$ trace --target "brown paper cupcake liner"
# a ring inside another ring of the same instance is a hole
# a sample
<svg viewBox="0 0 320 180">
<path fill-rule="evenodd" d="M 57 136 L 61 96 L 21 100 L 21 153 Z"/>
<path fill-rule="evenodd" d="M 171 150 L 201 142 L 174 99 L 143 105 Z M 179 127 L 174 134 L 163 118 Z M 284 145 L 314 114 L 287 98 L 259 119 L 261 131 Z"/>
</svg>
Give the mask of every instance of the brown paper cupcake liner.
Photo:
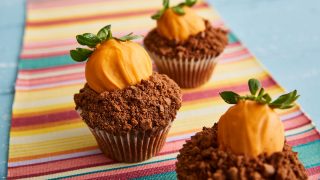
<svg viewBox="0 0 320 180">
<path fill-rule="evenodd" d="M 161 57 L 149 51 L 148 52 L 151 57 L 155 62 L 160 73 L 168 75 L 172 79 L 182 88 L 193 88 L 198 87 L 206 83 L 210 79 L 214 69 L 217 62 L 216 57 L 208 57 L 201 59 L 166 59 L 165 57 Z"/>
<path fill-rule="evenodd" d="M 172 125 L 168 125 L 167 127 L 160 130 L 155 130 L 157 131 L 151 133 L 143 132 L 131 132 L 124 134 L 115 135 L 99 129 L 97 128 L 94 129 L 90 128 L 91 132 L 95 137 L 97 141 L 100 148 L 106 156 L 110 158 L 119 162 L 126 162 L 130 163 L 135 162 L 140 162 L 149 159 L 157 154 L 162 148 L 164 144 L 169 130 Z"/>
<path fill-rule="evenodd" d="M 151 132 L 149 131 L 133 131 L 126 133 L 122 133 L 116 134 L 107 132 L 107 131 L 89 127 L 90 130 L 94 136 L 101 150 L 107 157 L 120 162 L 128 162 L 126 163 L 140 162 L 149 159 L 159 153 L 163 146 L 164 146 L 167 135 L 171 127 L 171 121 L 166 127 L 157 129 Z M 79 108 L 77 111 L 80 116 L 81 112 Z"/>
</svg>

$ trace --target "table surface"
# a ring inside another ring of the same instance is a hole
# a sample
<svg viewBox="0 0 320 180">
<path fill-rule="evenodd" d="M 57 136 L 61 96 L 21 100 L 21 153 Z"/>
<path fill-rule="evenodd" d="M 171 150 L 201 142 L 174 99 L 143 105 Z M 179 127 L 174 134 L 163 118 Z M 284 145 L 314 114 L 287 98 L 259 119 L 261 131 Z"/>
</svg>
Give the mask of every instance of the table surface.
<svg viewBox="0 0 320 180">
<path fill-rule="evenodd" d="M 320 1 L 316 0 L 309 0 L 308 3 L 298 0 L 261 1 L 251 0 L 209 0 L 216 8 L 220 13 L 227 24 L 250 50 L 265 66 L 273 76 L 285 89 L 290 90 L 297 89 L 301 96 L 298 101 L 302 106 L 306 113 L 310 115 L 319 130 L 320 128 L 320 114 L 318 103 L 320 96 L 317 95 L 320 88 L 320 59 L 320 24 L 317 19 L 320 15 Z M 14 84 L 16 76 L 17 64 L 19 53 L 22 43 L 25 13 L 25 0 L 2 0 L 0 8 L 0 51 L 3 55 L 0 59 L 0 126 L 0 177 L 4 177 L 6 172 L 6 167 L 8 143 L 12 104 L 14 96 Z"/>
</svg>

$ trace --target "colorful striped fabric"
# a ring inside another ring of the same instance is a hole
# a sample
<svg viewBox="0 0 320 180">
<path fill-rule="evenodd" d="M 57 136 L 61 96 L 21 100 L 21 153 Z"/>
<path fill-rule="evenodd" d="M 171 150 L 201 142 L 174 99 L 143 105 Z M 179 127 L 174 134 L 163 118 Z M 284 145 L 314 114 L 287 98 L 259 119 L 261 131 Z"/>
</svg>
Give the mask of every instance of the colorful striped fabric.
<svg viewBox="0 0 320 180">
<path fill-rule="evenodd" d="M 102 177 L 115 178 L 136 178 L 146 179 L 159 178 L 172 179 L 176 178 L 175 169 L 175 162 L 178 151 L 188 138 L 204 126 L 210 127 L 229 106 L 220 99 L 217 93 L 223 90 L 232 90 L 241 93 L 248 93 L 247 80 L 252 77 L 259 78 L 273 97 L 285 92 L 233 34 L 229 35 L 230 43 L 219 59 L 219 63 L 210 82 L 200 88 L 192 90 L 183 90 L 183 106 L 174 122 L 166 143 L 161 152 L 155 157 L 147 161 L 135 164 L 116 163 L 102 155 L 93 137 L 86 126 L 74 111 L 73 95 L 84 85 L 84 64 L 74 63 L 68 55 L 69 50 L 76 47 L 75 35 L 84 32 L 96 32 L 107 24 L 111 24 L 116 35 L 125 34 L 132 31 L 136 34 L 146 34 L 156 23 L 149 18 L 152 13 L 161 6 L 161 1 L 139 0 L 134 1 L 124 0 L 29 0 L 27 4 L 27 17 L 23 48 L 19 65 L 19 71 L 16 84 L 16 93 L 14 102 L 9 154 L 8 171 L 8 178 L 29 178 L 34 177 L 42 179 L 69 178 L 85 179 Z M 285 126 L 287 140 L 299 153 L 299 157 L 307 169 L 310 178 L 317 178 L 320 173 L 320 136 L 309 118 L 298 107 L 288 110 L 279 112 Z M 223 26 L 223 23 L 215 11 L 204 2 L 199 2 L 195 8 L 200 15 L 212 21 L 214 26 Z"/>
</svg>

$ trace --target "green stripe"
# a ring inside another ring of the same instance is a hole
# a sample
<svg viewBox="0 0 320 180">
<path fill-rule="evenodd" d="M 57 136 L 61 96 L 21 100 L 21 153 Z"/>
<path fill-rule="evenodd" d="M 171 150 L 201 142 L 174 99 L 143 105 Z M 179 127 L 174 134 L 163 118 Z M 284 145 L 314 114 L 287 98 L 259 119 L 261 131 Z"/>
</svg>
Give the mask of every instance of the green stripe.
<svg viewBox="0 0 320 180">
<path fill-rule="evenodd" d="M 296 146 L 292 147 L 294 151 L 298 152 L 298 156 L 301 161 L 306 168 L 310 168 L 314 167 L 319 166 L 320 156 L 319 149 L 320 151 L 320 139 L 309 143 Z M 88 172 L 73 175 L 55 178 L 52 179 L 57 179 L 73 177 L 84 175 L 92 174 L 95 173 L 111 171 L 113 170 L 124 169 L 138 166 L 156 163 L 175 159 L 177 158 L 169 158 L 162 160 L 145 163 L 138 164 L 134 164 L 129 166 L 114 168 L 99 170 Z M 170 172 L 159 174 L 138 178 L 139 179 L 155 179 L 153 178 L 159 179 L 163 179 L 161 178 L 168 179 L 175 178 L 176 176 L 175 172 Z"/>
<path fill-rule="evenodd" d="M 116 168 L 112 168 L 108 169 L 99 170 L 88 172 L 77 174 L 66 176 L 54 178 L 50 178 L 53 180 L 55 180 L 65 178 L 80 176 L 85 175 L 96 173 L 102 172 L 106 172 L 120 169 L 124 169 L 134 167 L 156 163 L 172 160 L 176 159 L 175 157 L 173 158 L 171 158 L 155 161 L 145 163 L 135 164 L 128 166 L 120 167 Z"/>
<path fill-rule="evenodd" d="M 320 160 L 320 140 L 317 140 L 309 143 L 296 146 L 293 147 L 293 151 L 294 151 L 298 152 L 298 156 L 301 161 L 306 168 L 310 168 L 319 165 L 318 163 Z"/>
<path fill-rule="evenodd" d="M 168 172 L 159 174 L 155 174 L 150 176 L 146 176 L 138 178 L 135 178 L 135 180 L 145 180 L 160 179 L 177 179 L 177 177 L 175 176 L 177 176 L 175 171 L 170 171 L 172 172 Z"/>
<path fill-rule="evenodd" d="M 19 64 L 19 69 L 27 70 L 34 69 L 48 68 L 51 67 L 59 66 L 72 64 L 76 64 L 78 62 L 73 61 L 69 55 L 64 55 L 62 56 L 57 56 L 44 58 L 30 59 L 20 59 Z"/>
<path fill-rule="evenodd" d="M 19 62 L 19 69 L 24 70 L 28 70 L 37 69 L 54 67 L 59 66 L 74 64 L 78 63 L 74 61 L 73 61 L 69 55 L 59 55 L 61 56 L 57 56 L 42 58 L 20 59 Z M 229 43 L 234 43 L 238 41 L 238 40 L 234 34 L 233 33 L 229 33 L 228 37 L 229 39 Z"/>
<path fill-rule="evenodd" d="M 233 34 L 235 33 L 230 33 L 228 34 L 229 44 L 231 43 L 235 43 L 239 41 L 238 38 Z"/>
</svg>

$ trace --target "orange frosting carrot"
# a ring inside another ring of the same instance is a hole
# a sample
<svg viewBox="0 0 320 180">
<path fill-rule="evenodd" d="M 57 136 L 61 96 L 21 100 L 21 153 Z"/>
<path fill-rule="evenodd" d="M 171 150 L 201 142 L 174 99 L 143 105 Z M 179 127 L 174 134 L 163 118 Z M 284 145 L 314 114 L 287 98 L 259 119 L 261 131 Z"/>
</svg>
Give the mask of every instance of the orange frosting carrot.
<svg viewBox="0 0 320 180">
<path fill-rule="evenodd" d="M 157 30 L 159 34 L 171 40 L 182 41 L 187 39 L 190 35 L 194 35 L 205 30 L 205 24 L 204 20 L 193 11 L 193 10 L 186 6 L 184 6 L 183 9 L 186 13 L 184 15 L 180 15 L 176 13 L 170 8 L 166 9 L 162 16 L 157 21 Z"/>
<path fill-rule="evenodd" d="M 151 60 L 149 56 L 142 46 L 134 42 L 128 41 L 123 42 L 113 39 L 109 39 L 111 40 L 106 41 L 96 48 L 96 49 L 89 58 L 86 64 L 85 75 L 87 82 L 92 89 L 99 93 L 107 90 L 108 91 L 118 89 L 122 89 L 128 86 L 137 84 L 143 79 L 148 79 L 152 72 L 152 65 Z"/>
<path fill-rule="evenodd" d="M 140 37 L 131 33 L 119 38 L 112 36 L 111 25 L 107 25 L 100 30 L 97 35 L 90 33 L 85 33 L 81 35 L 77 35 L 76 37 L 79 44 L 86 46 L 91 49 L 83 48 L 77 48 L 70 51 L 71 58 L 76 61 L 80 62 L 88 60 L 85 67 L 85 75 L 88 85 L 94 90 L 99 93 L 118 89 L 122 89 L 131 85 L 139 84 L 142 79 L 148 79 L 152 74 L 152 65 L 150 57 L 143 47 L 136 43 L 131 41 L 132 40 Z"/>
<path fill-rule="evenodd" d="M 284 136 L 284 128 L 282 123 L 276 112 L 273 110 L 276 108 L 283 109 L 287 109 L 294 106 L 294 101 L 299 97 L 296 90 L 286 94 L 281 95 L 277 99 L 273 101 L 269 94 L 265 92 L 264 88 L 262 88 L 260 82 L 255 79 L 250 79 L 248 82 L 250 93 L 250 95 L 241 96 L 234 92 L 228 91 L 221 92 L 220 95 L 228 104 L 236 104 L 229 108 L 226 113 L 222 115 L 218 123 L 218 139 L 219 147 L 224 150 L 231 150 L 234 154 L 243 155 L 251 157 L 255 157 L 263 153 L 271 154 L 273 153 L 282 151 L 285 139 Z"/>
<path fill-rule="evenodd" d="M 256 156 L 262 153 L 273 154 L 271 153 L 282 151 L 284 144 L 284 130 L 283 125 L 277 114 L 266 104 L 260 104 L 254 101 L 248 100 L 240 100 L 237 104 L 232 107 L 223 115 L 221 117 L 218 124 L 218 138 L 219 144 L 222 149 L 229 149 L 236 154 L 249 156 L 252 157 Z"/>
</svg>

